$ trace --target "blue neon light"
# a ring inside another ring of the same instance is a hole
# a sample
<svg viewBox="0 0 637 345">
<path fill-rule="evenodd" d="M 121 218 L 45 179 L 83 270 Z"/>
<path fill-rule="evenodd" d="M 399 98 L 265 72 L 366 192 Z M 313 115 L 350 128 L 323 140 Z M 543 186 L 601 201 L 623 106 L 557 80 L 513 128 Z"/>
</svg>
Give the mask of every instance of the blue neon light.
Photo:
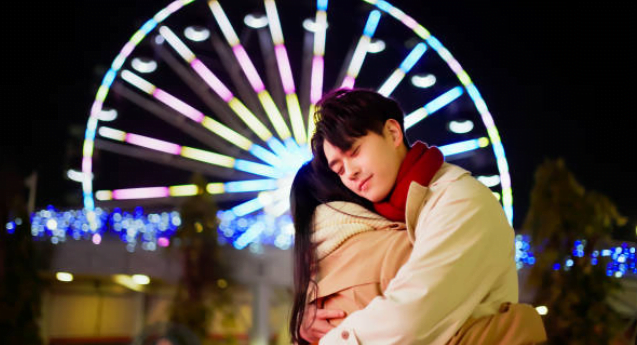
<svg viewBox="0 0 637 345">
<path fill-rule="evenodd" d="M 423 55 L 427 49 L 426 43 L 421 42 L 416 45 L 401 64 L 399 68 L 404 72 L 408 73 Z"/>
<path fill-rule="evenodd" d="M 479 139 L 472 139 L 470 140 L 464 141 L 456 143 L 446 145 L 438 147 L 442 152 L 445 156 L 449 156 L 475 150 L 480 148 Z"/>
<path fill-rule="evenodd" d="M 102 82 L 102 85 L 110 88 L 117 75 L 117 72 L 111 68 L 106 74 Z"/>
<path fill-rule="evenodd" d="M 229 182 L 224 185 L 224 190 L 230 193 L 245 192 L 256 191 L 273 190 L 277 188 L 277 180 L 271 179 L 258 179 L 260 180 L 237 181 Z"/>
<path fill-rule="evenodd" d="M 323 11 L 327 11 L 328 4 L 328 0 L 318 0 L 317 3 L 317 9 Z"/>
<path fill-rule="evenodd" d="M 241 159 L 237 159 L 235 162 L 234 168 L 238 170 L 246 172 L 263 176 L 275 178 L 279 178 L 281 174 L 278 170 L 273 168 L 270 166 Z"/>
<path fill-rule="evenodd" d="M 234 242 L 233 245 L 235 248 L 240 250 L 244 248 L 249 244 L 254 242 L 257 238 L 265 229 L 265 223 L 259 222 L 253 225 Z"/>
<path fill-rule="evenodd" d="M 267 141 L 267 145 L 274 151 L 274 153 L 280 157 L 286 156 L 288 154 L 287 150 L 281 141 L 274 137 L 272 137 Z"/>
<path fill-rule="evenodd" d="M 383 0 L 379 0 L 376 4 L 377 7 L 382 10 L 386 12 L 390 12 L 392 10 L 393 6 L 387 2 Z"/>
<path fill-rule="evenodd" d="M 289 153 L 290 152 L 293 154 L 297 154 L 299 151 L 300 147 L 292 137 L 291 137 L 284 140 L 284 143 Z"/>
<path fill-rule="evenodd" d="M 438 40 L 433 36 L 428 36 L 430 37 L 426 39 L 426 41 L 429 45 L 431 47 L 436 51 L 437 51 L 444 48 L 443 47 L 439 40 Z"/>
<path fill-rule="evenodd" d="M 446 92 L 440 96 L 430 102 L 423 107 L 427 112 L 430 115 L 440 109 L 444 107 L 455 100 L 465 92 L 461 86 L 458 86 Z"/>
<path fill-rule="evenodd" d="M 252 155 L 271 165 L 276 166 L 281 164 L 281 160 L 275 154 L 259 145 L 254 144 L 250 147 L 249 151 Z"/>
<path fill-rule="evenodd" d="M 256 211 L 264 207 L 264 206 L 258 198 L 253 199 L 245 202 L 232 208 L 231 211 L 237 216 L 241 217 Z"/>
<path fill-rule="evenodd" d="M 147 34 L 154 29 L 157 25 L 158 24 L 156 20 L 152 19 L 149 19 L 140 29 L 140 31 L 144 32 L 145 36 Z"/>
<path fill-rule="evenodd" d="M 376 10 L 373 10 L 370 14 L 366 23 L 363 33 L 366 36 L 372 37 L 374 34 L 380 19 L 381 15 L 380 11 Z"/>
</svg>

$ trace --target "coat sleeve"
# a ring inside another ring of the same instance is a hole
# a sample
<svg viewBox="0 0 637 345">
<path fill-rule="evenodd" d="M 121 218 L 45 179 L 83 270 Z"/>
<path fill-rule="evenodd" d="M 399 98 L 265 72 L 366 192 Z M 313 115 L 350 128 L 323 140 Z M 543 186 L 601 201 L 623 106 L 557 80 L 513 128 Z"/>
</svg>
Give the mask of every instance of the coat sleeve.
<svg viewBox="0 0 637 345">
<path fill-rule="evenodd" d="M 375 298 L 365 309 L 353 313 L 324 337 L 319 344 L 445 344 L 469 317 L 480 302 L 486 297 L 496 281 L 510 265 L 514 234 L 506 219 L 500 205 L 487 188 L 471 177 L 467 176 L 448 184 L 439 196 L 428 201 L 420 215 L 415 230 L 416 238 L 411 256 L 389 285 L 383 296 Z"/>
</svg>

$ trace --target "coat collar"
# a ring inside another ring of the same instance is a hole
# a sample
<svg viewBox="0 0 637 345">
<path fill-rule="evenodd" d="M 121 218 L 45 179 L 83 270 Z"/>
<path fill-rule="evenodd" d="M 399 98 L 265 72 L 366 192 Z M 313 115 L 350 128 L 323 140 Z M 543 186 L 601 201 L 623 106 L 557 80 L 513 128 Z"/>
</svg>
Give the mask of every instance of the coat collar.
<svg viewBox="0 0 637 345">
<path fill-rule="evenodd" d="M 406 215 L 405 216 L 409 240 L 413 243 L 415 242 L 415 234 L 416 228 L 421 211 L 436 189 L 441 186 L 457 180 L 465 175 L 471 175 L 468 171 L 454 165 L 445 162 L 433 178 L 428 187 L 421 185 L 416 182 L 412 182 L 409 188 L 407 196 L 407 201 L 405 209 Z"/>
</svg>

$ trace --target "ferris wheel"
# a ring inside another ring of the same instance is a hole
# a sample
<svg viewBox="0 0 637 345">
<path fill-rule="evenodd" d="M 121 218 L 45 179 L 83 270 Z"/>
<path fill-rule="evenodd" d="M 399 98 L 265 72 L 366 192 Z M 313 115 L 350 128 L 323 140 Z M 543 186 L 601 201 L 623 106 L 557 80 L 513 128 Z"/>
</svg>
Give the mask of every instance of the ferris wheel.
<svg viewBox="0 0 637 345">
<path fill-rule="evenodd" d="M 92 227 L 98 226 L 94 212 L 99 206 L 125 203 L 161 202 L 171 203 L 200 192 L 197 185 L 188 183 L 193 172 L 201 173 L 210 180 L 205 189 L 216 197 L 221 209 L 220 240 L 241 249 L 253 243 L 269 243 L 285 249 L 292 243 L 293 230 L 289 215 L 289 190 L 294 174 L 303 163 L 312 158 L 308 143 L 313 131 L 314 106 L 324 93 L 335 88 L 367 88 L 396 99 L 405 111 L 405 128 L 409 141 L 422 140 L 441 149 L 447 160 L 467 168 L 491 189 L 501 203 L 510 223 L 513 217 L 511 183 L 507 161 L 497 128 L 485 102 L 470 77 L 443 44 L 410 16 L 384 0 L 354 0 L 303 2 L 265 0 L 261 3 L 220 0 L 176 0 L 159 11 L 136 31 L 116 56 L 103 78 L 90 111 L 83 147 L 82 180 L 84 206 Z"/>
</svg>

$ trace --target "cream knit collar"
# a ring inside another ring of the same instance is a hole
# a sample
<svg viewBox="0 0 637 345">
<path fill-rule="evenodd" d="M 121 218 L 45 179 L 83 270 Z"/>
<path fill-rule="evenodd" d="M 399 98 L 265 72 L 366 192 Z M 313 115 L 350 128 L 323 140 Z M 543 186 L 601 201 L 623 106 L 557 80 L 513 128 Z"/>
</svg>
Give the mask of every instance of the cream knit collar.
<svg viewBox="0 0 637 345">
<path fill-rule="evenodd" d="M 316 209 L 314 215 L 314 232 L 312 238 L 313 243 L 316 245 L 317 259 L 321 260 L 335 250 L 347 240 L 358 233 L 375 230 L 386 229 L 398 230 L 405 229 L 405 224 L 401 222 L 393 222 L 357 204 L 339 201 L 319 205 Z"/>
</svg>

